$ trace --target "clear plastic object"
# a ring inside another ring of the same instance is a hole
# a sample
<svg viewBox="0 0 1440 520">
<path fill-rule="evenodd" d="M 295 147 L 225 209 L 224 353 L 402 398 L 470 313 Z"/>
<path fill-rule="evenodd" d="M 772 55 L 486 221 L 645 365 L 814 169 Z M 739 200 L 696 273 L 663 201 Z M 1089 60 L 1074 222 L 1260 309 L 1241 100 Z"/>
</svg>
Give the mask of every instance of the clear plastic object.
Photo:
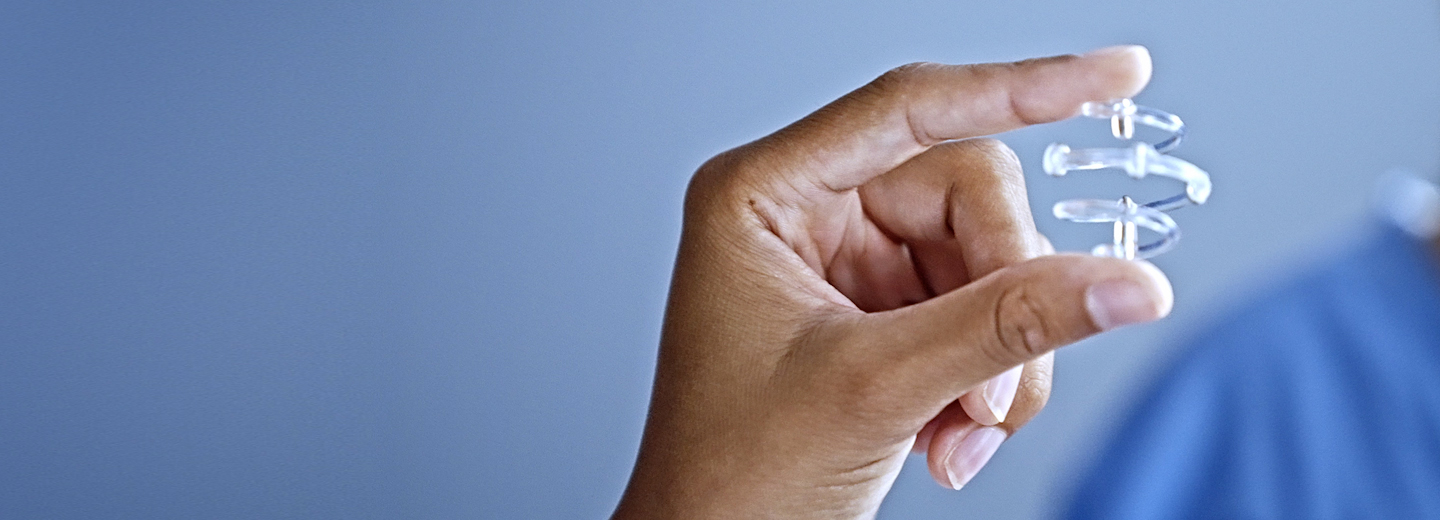
<svg viewBox="0 0 1440 520">
<path fill-rule="evenodd" d="M 1129 98 L 1100 103 L 1093 102 L 1082 105 L 1081 114 L 1088 117 L 1111 120 L 1111 134 L 1118 139 L 1133 140 L 1135 124 L 1140 124 L 1169 132 L 1170 136 L 1154 144 L 1138 141 L 1125 148 L 1072 149 L 1065 144 L 1055 143 L 1046 148 L 1043 160 L 1044 171 L 1051 176 L 1062 176 L 1073 170 L 1119 169 L 1136 180 L 1155 174 L 1185 183 L 1183 193 L 1145 204 L 1138 204 L 1126 196 L 1117 200 L 1075 199 L 1058 202 L 1052 209 L 1056 217 L 1067 221 L 1093 223 L 1114 223 L 1113 243 L 1099 245 L 1091 250 L 1094 255 L 1129 259 L 1154 257 L 1174 247 L 1180 238 L 1179 226 L 1165 212 L 1192 204 L 1204 204 L 1209 197 L 1212 187 L 1208 174 L 1191 163 L 1165 154 L 1179 146 L 1185 135 L 1185 125 L 1179 117 L 1162 111 L 1134 104 Z M 1141 227 L 1161 235 L 1158 240 L 1142 244 L 1138 243 L 1137 234 Z"/>
</svg>

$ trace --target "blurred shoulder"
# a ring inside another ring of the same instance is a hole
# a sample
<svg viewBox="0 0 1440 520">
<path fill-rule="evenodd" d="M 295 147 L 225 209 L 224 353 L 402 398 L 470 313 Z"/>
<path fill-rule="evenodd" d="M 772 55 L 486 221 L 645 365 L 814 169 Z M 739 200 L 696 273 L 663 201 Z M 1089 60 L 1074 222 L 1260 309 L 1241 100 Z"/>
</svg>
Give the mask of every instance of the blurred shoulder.
<svg viewBox="0 0 1440 520">
<path fill-rule="evenodd" d="M 1301 268 L 1289 276 L 1243 300 L 1192 335 L 1178 362 L 1215 356 L 1226 359 L 1259 361 L 1301 354 L 1316 354 L 1354 343 L 1363 336 L 1362 330 L 1376 327 L 1377 323 L 1404 319 L 1417 304 L 1416 300 L 1436 291 L 1423 246 L 1394 227 L 1377 226 L 1361 240 L 1340 252 Z"/>
</svg>

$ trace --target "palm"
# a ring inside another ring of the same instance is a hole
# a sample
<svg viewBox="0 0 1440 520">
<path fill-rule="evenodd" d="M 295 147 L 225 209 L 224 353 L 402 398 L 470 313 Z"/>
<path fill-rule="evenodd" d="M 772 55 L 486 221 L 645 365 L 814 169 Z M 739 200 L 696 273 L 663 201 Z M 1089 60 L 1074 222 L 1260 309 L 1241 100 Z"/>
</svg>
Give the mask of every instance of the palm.
<svg viewBox="0 0 1440 520">
<path fill-rule="evenodd" d="M 991 140 L 965 140 L 939 145 L 857 188 L 839 191 L 820 188 L 802 195 L 808 210 L 801 225 L 772 226 L 808 266 L 859 309 L 868 312 L 889 310 L 919 302 L 954 289 L 1003 266 L 1039 253 L 1042 246 L 1030 215 L 1018 166 L 1005 147 Z M 1006 166 L 1008 171 L 995 172 L 996 164 Z M 1009 195 L 994 197 L 995 192 Z"/>
</svg>

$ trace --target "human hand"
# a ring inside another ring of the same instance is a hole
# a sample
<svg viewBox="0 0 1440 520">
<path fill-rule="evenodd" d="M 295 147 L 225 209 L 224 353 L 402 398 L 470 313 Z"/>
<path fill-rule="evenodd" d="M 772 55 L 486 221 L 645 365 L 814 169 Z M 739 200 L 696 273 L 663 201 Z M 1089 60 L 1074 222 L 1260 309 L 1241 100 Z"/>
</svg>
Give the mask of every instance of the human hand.
<svg viewBox="0 0 1440 520">
<path fill-rule="evenodd" d="M 1164 317 L 1173 302 L 1168 279 L 1148 263 L 1075 255 L 1048 255 L 1048 242 L 1034 229 L 1018 159 L 1002 143 L 977 137 L 1075 116 L 1082 102 L 1134 96 L 1150 78 L 1150 56 L 1139 46 L 1013 63 L 958 66 L 919 64 L 900 67 L 772 135 L 721 154 L 698 169 L 686 194 L 685 221 L 662 337 L 655 386 L 640 455 L 615 517 L 863 518 L 873 516 L 913 445 L 926 451 L 931 473 L 943 486 L 958 488 L 976 473 L 1004 439 L 1035 415 L 1049 396 L 1051 351 L 1105 329 Z"/>
</svg>

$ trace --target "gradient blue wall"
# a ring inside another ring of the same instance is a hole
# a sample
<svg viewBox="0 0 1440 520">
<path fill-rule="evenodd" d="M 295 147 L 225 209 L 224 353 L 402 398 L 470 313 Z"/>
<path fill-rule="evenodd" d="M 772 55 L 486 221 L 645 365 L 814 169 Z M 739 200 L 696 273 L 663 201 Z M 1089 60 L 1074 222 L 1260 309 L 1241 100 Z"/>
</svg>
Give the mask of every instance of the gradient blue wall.
<svg viewBox="0 0 1440 520">
<path fill-rule="evenodd" d="M 1015 59 L 1123 43 L 1145 43 L 1155 55 L 1155 80 L 1141 101 L 1182 114 L 1194 130 L 1180 155 L 1212 170 L 1217 188 L 1211 205 L 1177 215 L 1188 238 L 1162 261 L 1179 293 L 1174 319 L 1075 346 L 1061 354 L 1052 405 L 961 494 L 942 490 L 912 464 L 882 512 L 882 518 L 1033 518 L 1047 513 L 1124 402 L 1178 336 L 1254 285 L 1345 242 L 1360 222 L 1374 177 L 1395 165 L 1430 173 L 1440 160 L 1440 17 L 1431 1 L 1158 3 L 1141 1 L 695 3 L 423 2 L 83 2 L 10 0 L 0 5 L 0 518 L 592 518 L 606 515 L 623 487 L 639 439 L 684 186 L 690 171 L 710 155 L 776 129 L 893 66 L 916 60 L 963 62 Z M 1031 196 L 1044 230 L 1063 248 L 1084 249 L 1106 231 L 1050 222 L 1044 209 L 1061 197 L 1118 195 L 1136 189 L 1124 177 L 1056 180 L 1033 174 Z M 1005 135 L 1034 172 L 1045 143 L 1104 138 L 1104 127 L 1070 122 Z"/>
</svg>

